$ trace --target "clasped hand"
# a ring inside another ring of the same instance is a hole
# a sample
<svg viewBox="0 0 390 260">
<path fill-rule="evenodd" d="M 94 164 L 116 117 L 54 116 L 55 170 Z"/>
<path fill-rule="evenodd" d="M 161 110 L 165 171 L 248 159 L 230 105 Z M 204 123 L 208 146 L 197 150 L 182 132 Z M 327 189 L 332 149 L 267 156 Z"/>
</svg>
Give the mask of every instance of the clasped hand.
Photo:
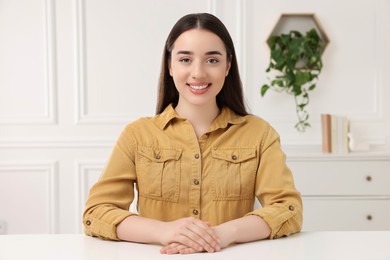
<svg viewBox="0 0 390 260">
<path fill-rule="evenodd" d="M 217 235 L 215 231 L 208 223 L 194 218 L 190 217 L 188 218 L 184 218 L 165 223 L 160 242 L 163 246 L 160 251 L 163 254 L 186 254 L 206 251 L 211 253 L 221 250 L 221 239 Z"/>
</svg>

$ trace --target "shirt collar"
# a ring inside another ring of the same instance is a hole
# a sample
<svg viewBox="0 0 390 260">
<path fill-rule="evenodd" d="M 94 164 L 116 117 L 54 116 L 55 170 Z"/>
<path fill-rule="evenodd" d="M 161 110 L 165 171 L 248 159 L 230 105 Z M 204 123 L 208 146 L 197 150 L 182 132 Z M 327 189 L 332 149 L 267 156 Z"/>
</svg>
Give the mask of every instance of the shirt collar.
<svg viewBox="0 0 390 260">
<path fill-rule="evenodd" d="M 170 105 L 167 106 L 162 113 L 155 116 L 155 118 L 154 118 L 157 125 L 160 129 L 164 129 L 170 121 L 174 119 L 175 118 L 179 118 L 171 103 Z"/>
<path fill-rule="evenodd" d="M 231 110 L 231 109 L 227 107 L 222 107 L 221 112 L 217 117 L 212 124 L 210 128 L 210 132 L 220 128 L 226 128 L 229 124 L 233 125 L 240 124 L 246 121 L 246 117 L 238 115 Z"/>
<path fill-rule="evenodd" d="M 240 124 L 246 121 L 246 118 L 242 116 L 235 114 L 232 110 L 227 107 L 223 107 L 220 114 L 217 117 L 212 124 L 210 128 L 210 132 L 220 128 L 225 128 L 230 124 Z M 158 126 L 160 129 L 164 129 L 169 123 L 175 119 L 181 119 L 174 109 L 172 105 L 173 104 L 169 104 L 162 113 L 155 116 L 155 121 Z"/>
</svg>

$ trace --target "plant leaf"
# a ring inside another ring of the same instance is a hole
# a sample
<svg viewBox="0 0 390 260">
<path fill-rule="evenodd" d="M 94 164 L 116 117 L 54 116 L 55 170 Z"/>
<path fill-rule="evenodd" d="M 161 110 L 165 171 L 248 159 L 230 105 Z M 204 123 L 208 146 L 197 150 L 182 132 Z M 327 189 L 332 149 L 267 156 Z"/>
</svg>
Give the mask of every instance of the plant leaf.
<svg viewBox="0 0 390 260">
<path fill-rule="evenodd" d="M 275 48 L 275 45 L 278 37 L 276 36 L 271 36 L 268 40 L 267 42 L 271 50 Z"/>
<path fill-rule="evenodd" d="M 297 72 L 295 76 L 295 83 L 296 85 L 300 85 L 301 86 L 310 81 L 311 81 L 311 74 L 308 72 Z"/>
<path fill-rule="evenodd" d="M 301 85 L 298 85 L 294 84 L 293 87 L 293 92 L 295 96 L 300 96 L 302 94 Z"/>
<path fill-rule="evenodd" d="M 267 91 L 270 87 L 266 84 L 264 84 L 261 88 L 261 96 L 263 97 Z"/>
</svg>

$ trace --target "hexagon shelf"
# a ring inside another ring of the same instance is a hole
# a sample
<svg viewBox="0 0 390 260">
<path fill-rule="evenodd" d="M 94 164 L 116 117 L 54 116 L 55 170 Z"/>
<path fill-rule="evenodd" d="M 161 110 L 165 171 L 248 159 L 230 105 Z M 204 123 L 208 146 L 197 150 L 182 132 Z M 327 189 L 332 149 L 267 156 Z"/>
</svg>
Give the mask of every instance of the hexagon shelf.
<svg viewBox="0 0 390 260">
<path fill-rule="evenodd" d="M 298 14 L 282 14 L 273 28 L 267 39 L 267 43 L 271 50 L 270 62 L 266 72 L 270 72 L 272 76 L 267 84 L 262 85 L 260 93 L 263 97 L 269 88 L 280 93 L 284 92 L 294 97 L 298 121 L 294 127 L 299 131 L 304 132 L 307 127 L 310 127 L 309 116 L 306 107 L 309 103 L 309 92 L 315 89 L 318 77 L 323 66 L 321 57 L 329 42 L 329 39 L 319 22 L 316 16 L 312 13 L 302 13 Z M 291 31 L 297 31 L 297 34 Z"/>
<path fill-rule="evenodd" d="M 304 33 L 315 27 L 317 31 L 324 44 L 324 51 L 329 43 L 329 38 L 321 25 L 318 19 L 314 13 L 299 13 L 295 14 L 291 13 L 292 14 L 282 14 L 279 18 L 272 30 L 267 40 L 273 35 L 277 35 L 290 32 L 291 30 L 295 30 Z"/>
</svg>

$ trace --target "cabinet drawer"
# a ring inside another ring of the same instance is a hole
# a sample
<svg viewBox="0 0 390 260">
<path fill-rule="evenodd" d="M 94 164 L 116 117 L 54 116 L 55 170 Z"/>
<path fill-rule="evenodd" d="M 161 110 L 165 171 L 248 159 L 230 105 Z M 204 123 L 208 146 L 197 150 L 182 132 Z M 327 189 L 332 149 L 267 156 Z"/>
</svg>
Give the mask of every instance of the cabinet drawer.
<svg viewBox="0 0 390 260">
<path fill-rule="evenodd" d="M 390 230 L 390 199 L 371 199 L 337 198 L 309 198 L 303 197 L 303 231 L 331 231 L 335 230 L 339 231 L 362 230 Z"/>
<path fill-rule="evenodd" d="M 301 161 L 291 161 L 288 164 L 293 173 L 296 186 L 299 191 L 304 195 L 390 195 L 390 162 L 386 161 L 309 161 L 305 162 Z"/>
</svg>

